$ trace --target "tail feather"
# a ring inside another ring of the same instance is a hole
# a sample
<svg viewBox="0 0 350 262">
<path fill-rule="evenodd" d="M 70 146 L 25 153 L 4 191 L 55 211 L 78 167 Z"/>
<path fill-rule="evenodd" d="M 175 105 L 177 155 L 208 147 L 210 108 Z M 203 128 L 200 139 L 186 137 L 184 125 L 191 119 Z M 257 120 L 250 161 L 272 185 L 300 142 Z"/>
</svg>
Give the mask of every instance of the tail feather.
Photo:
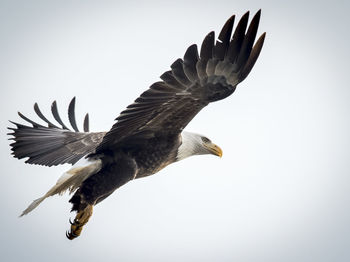
<svg viewBox="0 0 350 262">
<path fill-rule="evenodd" d="M 40 203 L 44 201 L 46 197 L 49 197 L 45 195 L 44 196 L 39 198 L 35 200 L 21 213 L 20 217 L 21 217 L 27 214 L 36 208 Z"/>
<path fill-rule="evenodd" d="M 74 166 L 60 177 L 55 185 L 43 196 L 33 201 L 22 213 L 20 217 L 29 213 L 48 197 L 58 194 L 62 194 L 69 189 L 69 193 L 74 192 L 82 183 L 85 180 L 90 176 L 94 174 L 100 170 L 103 162 L 99 159 L 92 161 L 88 161 L 89 164 L 85 166 L 78 166 L 85 161 L 80 161 Z"/>
</svg>

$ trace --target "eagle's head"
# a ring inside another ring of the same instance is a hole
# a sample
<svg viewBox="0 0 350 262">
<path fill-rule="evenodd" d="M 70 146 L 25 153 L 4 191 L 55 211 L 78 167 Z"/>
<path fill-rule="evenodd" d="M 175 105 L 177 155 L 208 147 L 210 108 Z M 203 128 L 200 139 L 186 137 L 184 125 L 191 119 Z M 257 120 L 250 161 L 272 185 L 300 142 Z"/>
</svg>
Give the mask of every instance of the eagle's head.
<svg viewBox="0 0 350 262">
<path fill-rule="evenodd" d="M 210 154 L 222 157 L 223 152 L 221 148 L 215 144 L 208 138 L 202 135 L 183 131 L 181 134 L 181 138 L 182 142 L 179 148 L 178 149 L 176 160 L 178 161 L 186 158 L 193 155 L 197 155 Z"/>
</svg>

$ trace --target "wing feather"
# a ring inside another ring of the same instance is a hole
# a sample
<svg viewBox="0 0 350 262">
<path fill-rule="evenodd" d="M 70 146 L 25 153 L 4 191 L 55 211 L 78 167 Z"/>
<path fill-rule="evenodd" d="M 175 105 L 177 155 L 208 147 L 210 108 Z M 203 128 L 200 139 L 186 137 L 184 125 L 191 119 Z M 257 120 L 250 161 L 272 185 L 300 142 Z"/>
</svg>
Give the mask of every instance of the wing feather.
<svg viewBox="0 0 350 262">
<path fill-rule="evenodd" d="M 70 120 L 71 125 L 75 132 L 79 132 L 79 130 L 76 124 L 75 115 L 75 97 L 73 97 L 73 99 L 71 101 L 69 105 L 68 112 L 69 122 Z"/>
<path fill-rule="evenodd" d="M 213 49 L 214 47 L 215 33 L 213 30 L 212 32 L 208 33 L 206 37 L 204 39 L 202 43 L 200 54 L 200 56 L 201 60 L 206 61 L 208 61 L 211 57 L 212 59 Z"/>
<path fill-rule="evenodd" d="M 186 89 L 186 86 L 183 85 L 179 82 L 177 80 L 172 73 L 172 71 L 167 71 L 160 76 L 160 77 L 167 85 L 176 89 L 178 89 L 182 90 Z"/>
<path fill-rule="evenodd" d="M 234 63 L 240 53 L 239 51 L 240 51 L 244 38 L 246 29 L 248 22 L 249 16 L 249 12 L 245 13 L 239 22 L 233 36 L 228 49 L 226 57 L 230 62 Z"/>
<path fill-rule="evenodd" d="M 89 115 L 88 112 L 85 116 L 83 124 L 83 128 L 84 132 L 89 132 Z"/>
<path fill-rule="evenodd" d="M 19 113 L 20 117 L 33 126 L 29 126 L 9 121 L 16 126 L 7 128 L 12 131 L 10 140 L 15 140 L 10 144 L 13 156 L 19 159 L 27 158 L 26 163 L 50 166 L 68 163 L 73 164 L 86 155 L 94 152 L 99 143 L 102 141 L 105 132 L 75 132 L 68 129 L 59 116 L 56 101 L 52 105 L 52 113 L 57 122 L 63 127 L 61 128 L 50 122 L 41 112 L 37 103 L 35 103 L 34 108 L 35 113 L 48 125 L 47 127 L 39 124 Z M 78 130 L 76 125 L 74 109 L 75 99 L 74 97 L 70 104 L 68 112 L 70 121 L 74 129 Z M 89 131 L 89 122 L 87 113 L 84 120 L 84 131 Z"/>
<path fill-rule="evenodd" d="M 28 122 L 34 126 L 32 127 L 37 127 L 37 128 L 41 127 L 45 127 L 33 121 L 22 114 L 23 113 L 18 112 L 18 115 L 24 120 Z"/>
<path fill-rule="evenodd" d="M 59 127 L 50 122 L 42 113 L 37 103 L 35 103 L 34 106 L 34 110 L 37 115 L 44 121 L 47 123 L 50 128 L 59 128 Z"/>
<path fill-rule="evenodd" d="M 249 74 L 259 55 L 264 41 L 265 33 L 261 36 L 253 47 L 258 28 L 260 16 L 259 10 L 247 29 L 249 16 L 249 12 L 243 15 L 232 35 L 235 16 L 230 16 L 220 33 L 217 41 L 215 43 L 215 34 L 212 30 L 203 40 L 199 56 L 196 44 L 192 45 L 186 50 L 183 59 L 177 59 L 171 66 L 171 70 L 165 72 L 160 77 L 163 81 L 154 83 L 150 88 L 143 93 L 116 118 L 117 122 L 112 127 L 96 150 L 97 153 L 107 148 L 113 148 L 133 137 L 142 134 L 171 133 L 175 134 L 181 132 L 197 113 L 210 102 L 221 100 L 233 93 L 237 85 Z"/>
<path fill-rule="evenodd" d="M 254 43 L 258 28 L 259 24 L 260 16 L 261 12 L 259 11 L 258 11 L 255 16 L 254 16 L 246 34 L 243 41 L 239 55 L 237 59 L 237 68 L 241 68 L 246 62 L 251 52 L 252 47 Z"/>
<path fill-rule="evenodd" d="M 241 72 L 240 80 L 241 78 L 242 80 L 242 81 L 247 77 L 254 65 L 258 58 L 260 53 L 263 46 L 264 41 L 265 37 L 266 34 L 264 32 L 259 38 L 254 46 L 254 47 L 246 63 Z"/>
<path fill-rule="evenodd" d="M 211 76 L 215 74 L 216 67 L 218 63 L 220 60 L 216 58 L 212 58 L 214 59 L 209 59 L 206 66 L 206 74 L 209 76 Z"/>
<path fill-rule="evenodd" d="M 177 81 L 177 82 L 181 83 L 181 85 L 186 87 L 187 88 L 191 86 L 192 84 L 192 83 L 187 77 L 184 71 L 183 62 L 183 60 L 179 58 L 171 65 L 172 70 L 172 74 Z"/>
<path fill-rule="evenodd" d="M 233 26 L 235 18 L 235 15 L 232 15 L 227 21 L 221 31 L 216 42 L 213 52 L 214 54 L 214 58 L 216 58 L 220 60 L 223 60 L 225 56 L 226 52 L 230 42 L 230 37 L 232 33 Z"/>
<path fill-rule="evenodd" d="M 187 50 L 184 56 L 184 62 L 183 66 L 184 72 L 189 80 L 189 81 L 194 82 L 196 82 L 198 79 L 198 75 L 196 67 L 197 61 L 198 63 L 199 57 L 197 47 L 197 45 L 193 44 L 195 45 L 191 45 Z"/>
<path fill-rule="evenodd" d="M 63 129 L 69 130 L 69 129 L 63 122 L 60 117 L 59 112 L 58 114 L 57 102 L 55 101 L 52 103 L 51 110 L 55 120 L 61 125 Z"/>
</svg>

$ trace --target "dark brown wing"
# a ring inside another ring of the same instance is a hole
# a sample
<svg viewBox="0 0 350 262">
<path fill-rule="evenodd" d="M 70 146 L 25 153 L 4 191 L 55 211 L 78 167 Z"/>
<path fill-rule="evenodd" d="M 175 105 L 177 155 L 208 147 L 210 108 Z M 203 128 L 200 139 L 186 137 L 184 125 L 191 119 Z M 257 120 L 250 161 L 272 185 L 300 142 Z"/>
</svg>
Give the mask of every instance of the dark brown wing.
<svg viewBox="0 0 350 262">
<path fill-rule="evenodd" d="M 235 16 L 230 17 L 219 34 L 218 40 L 214 43 L 214 32 L 209 33 L 205 38 L 201 46 L 200 55 L 198 55 L 197 46 L 193 45 L 188 48 L 183 59 L 176 60 L 171 66 L 171 70 L 164 73 L 161 77 L 163 81 L 155 83 L 120 114 L 116 119 L 117 121 L 105 136 L 101 144 L 97 147 L 97 152 L 114 146 L 128 137 L 143 133 L 158 132 L 179 133 L 201 109 L 211 102 L 223 99 L 233 93 L 238 83 L 244 80 L 254 65 L 259 55 L 263 45 L 265 33 L 261 35 L 253 47 L 258 28 L 260 17 L 260 11 L 258 11 L 247 30 L 249 11 L 244 15 L 239 22 L 232 37 L 231 37 Z"/>
<path fill-rule="evenodd" d="M 33 126 L 28 126 L 12 122 L 16 127 L 9 127 L 13 132 L 8 134 L 13 136 L 11 139 L 15 141 L 11 144 L 12 153 L 17 159 L 27 158 L 26 163 L 50 166 L 68 163 L 74 164 L 81 158 L 86 155 L 94 152 L 96 147 L 102 140 L 106 132 L 89 133 L 89 125 L 88 114 L 86 114 L 84 121 L 84 132 L 80 132 L 76 124 L 75 115 L 75 98 L 73 98 L 69 105 L 68 116 L 70 123 L 74 131 L 71 131 L 63 122 L 58 112 L 56 100 L 53 102 L 51 108 L 53 116 L 57 122 L 62 126 L 60 127 L 49 121 L 42 113 L 35 102 L 34 109 L 36 113 L 48 126 L 41 125 L 29 119 L 20 113 L 18 113 L 20 117 L 31 124 Z"/>
</svg>

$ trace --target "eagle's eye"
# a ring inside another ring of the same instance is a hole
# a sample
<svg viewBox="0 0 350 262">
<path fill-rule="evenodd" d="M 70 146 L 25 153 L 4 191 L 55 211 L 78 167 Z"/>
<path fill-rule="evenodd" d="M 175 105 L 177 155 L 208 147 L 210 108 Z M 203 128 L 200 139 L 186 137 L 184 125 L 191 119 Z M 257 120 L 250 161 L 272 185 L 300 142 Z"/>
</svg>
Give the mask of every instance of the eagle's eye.
<svg viewBox="0 0 350 262">
<path fill-rule="evenodd" d="M 210 143 L 211 142 L 210 139 L 209 139 L 205 137 L 201 137 L 203 143 Z"/>
</svg>

